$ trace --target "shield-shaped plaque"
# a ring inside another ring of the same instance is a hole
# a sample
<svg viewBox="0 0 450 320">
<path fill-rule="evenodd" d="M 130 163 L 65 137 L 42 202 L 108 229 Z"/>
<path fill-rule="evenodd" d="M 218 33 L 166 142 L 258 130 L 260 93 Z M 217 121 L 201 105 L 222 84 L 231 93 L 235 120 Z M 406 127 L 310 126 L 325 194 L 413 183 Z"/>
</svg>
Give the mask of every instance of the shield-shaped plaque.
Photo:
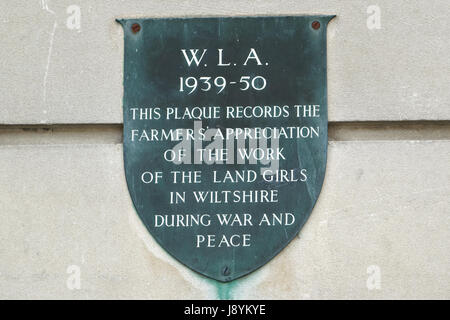
<svg viewBox="0 0 450 320">
<path fill-rule="evenodd" d="M 203 275 L 224 282 L 244 276 L 265 264 L 280 252 L 298 233 L 310 215 L 322 188 L 326 166 L 327 146 L 326 27 L 332 16 L 312 16 L 145 19 L 119 19 L 124 29 L 124 163 L 128 188 L 137 213 L 152 236 L 164 249 L 186 266 Z"/>
</svg>

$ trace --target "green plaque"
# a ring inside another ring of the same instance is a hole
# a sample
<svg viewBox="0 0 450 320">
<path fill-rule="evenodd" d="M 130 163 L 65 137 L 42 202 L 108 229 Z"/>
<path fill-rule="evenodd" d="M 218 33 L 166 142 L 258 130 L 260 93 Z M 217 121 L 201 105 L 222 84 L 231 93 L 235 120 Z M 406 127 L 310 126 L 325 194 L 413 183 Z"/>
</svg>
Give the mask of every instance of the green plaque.
<svg viewBox="0 0 450 320">
<path fill-rule="evenodd" d="M 326 167 L 327 139 L 326 27 L 332 16 L 308 16 L 166 19 L 119 19 L 124 29 L 124 160 L 128 188 L 137 213 L 152 236 L 164 249 L 186 266 L 203 275 L 223 282 L 232 281 L 257 269 L 274 257 L 296 236 L 311 214 L 322 187 Z"/>
</svg>

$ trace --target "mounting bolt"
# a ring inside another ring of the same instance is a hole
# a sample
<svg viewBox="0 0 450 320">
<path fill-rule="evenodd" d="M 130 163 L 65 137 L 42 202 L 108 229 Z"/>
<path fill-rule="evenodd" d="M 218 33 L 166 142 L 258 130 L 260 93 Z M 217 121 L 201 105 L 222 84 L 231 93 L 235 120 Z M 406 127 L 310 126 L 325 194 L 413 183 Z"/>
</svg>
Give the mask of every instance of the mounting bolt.
<svg viewBox="0 0 450 320">
<path fill-rule="evenodd" d="M 134 34 L 138 33 L 141 29 L 141 27 L 138 23 L 134 23 L 131 27 L 131 29 Z"/>
<path fill-rule="evenodd" d="M 222 274 L 225 276 L 229 276 L 231 272 L 230 273 L 230 269 L 226 266 L 225 266 L 222 271 Z"/>
<path fill-rule="evenodd" d="M 318 21 L 313 21 L 311 25 L 314 30 L 318 30 L 320 27 L 320 22 Z"/>
</svg>

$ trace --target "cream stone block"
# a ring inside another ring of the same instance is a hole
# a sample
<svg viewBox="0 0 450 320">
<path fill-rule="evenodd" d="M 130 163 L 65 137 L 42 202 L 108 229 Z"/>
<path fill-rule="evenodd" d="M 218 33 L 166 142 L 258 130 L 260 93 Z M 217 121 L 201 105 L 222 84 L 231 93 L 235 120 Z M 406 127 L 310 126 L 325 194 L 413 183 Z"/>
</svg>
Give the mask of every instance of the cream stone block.
<svg viewBox="0 0 450 320">
<path fill-rule="evenodd" d="M 321 14 L 337 14 L 336 18 L 328 25 L 328 67 L 329 121 L 432 120 L 450 120 L 448 77 L 450 73 L 449 42 L 450 25 L 447 21 L 449 10 L 448 0 L 398 0 L 358 1 L 318 0 L 242 1 L 236 0 L 216 1 L 190 0 L 186 1 L 164 0 L 117 1 L 101 0 L 39 0 L 31 1 L 20 0 L 16 1 L 0 1 L 0 37 L 3 41 L 0 56 L 0 124 L 109 123 L 122 123 L 123 69 L 123 30 L 114 19 L 126 17 L 184 17 Z"/>
<path fill-rule="evenodd" d="M 73 299 L 203 299 L 207 298 L 242 299 L 320 299 L 328 298 L 407 299 L 429 298 L 449 299 L 450 285 L 449 226 L 450 202 L 450 141 L 400 141 L 330 142 L 326 179 L 320 198 L 308 222 L 295 240 L 268 264 L 250 275 L 229 284 L 221 284 L 198 275 L 177 262 L 156 244 L 140 222 L 131 203 L 124 177 L 122 150 L 121 144 L 2 145 L 0 150 L 0 298 L 48 299 L 52 298 Z"/>
</svg>

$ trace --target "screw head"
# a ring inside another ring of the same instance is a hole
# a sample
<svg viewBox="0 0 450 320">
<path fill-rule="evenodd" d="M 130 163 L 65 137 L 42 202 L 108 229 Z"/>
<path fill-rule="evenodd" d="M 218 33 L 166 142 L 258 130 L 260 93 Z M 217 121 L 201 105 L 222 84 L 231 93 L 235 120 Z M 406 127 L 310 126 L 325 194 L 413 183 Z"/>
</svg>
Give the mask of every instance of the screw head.
<svg viewBox="0 0 450 320">
<path fill-rule="evenodd" d="M 225 276 L 229 276 L 231 272 L 231 270 L 226 266 L 225 266 L 222 271 L 222 274 Z"/>
<path fill-rule="evenodd" d="M 318 30 L 320 27 L 320 22 L 318 21 L 313 21 L 311 25 L 314 30 Z"/>
<path fill-rule="evenodd" d="M 131 29 L 134 34 L 138 33 L 141 29 L 141 27 L 138 23 L 134 23 L 131 27 Z"/>
</svg>

